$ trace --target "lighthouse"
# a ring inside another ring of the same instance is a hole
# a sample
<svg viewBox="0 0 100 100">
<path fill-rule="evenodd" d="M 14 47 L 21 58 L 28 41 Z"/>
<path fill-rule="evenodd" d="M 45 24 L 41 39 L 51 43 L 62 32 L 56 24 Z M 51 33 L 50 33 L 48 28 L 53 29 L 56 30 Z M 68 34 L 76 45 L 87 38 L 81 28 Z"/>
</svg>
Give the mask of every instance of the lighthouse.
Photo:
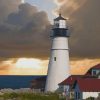
<svg viewBox="0 0 100 100">
<path fill-rule="evenodd" d="M 69 62 L 69 50 L 68 43 L 69 33 L 66 31 L 68 30 L 67 26 L 67 22 L 65 18 L 64 19 L 60 13 L 59 16 L 55 19 L 54 20 L 53 32 L 51 37 L 52 41 L 51 53 L 48 67 L 47 79 L 46 81 L 45 92 L 55 92 L 58 88 L 58 84 L 67 78 L 68 78 L 69 74 L 70 76 L 70 72 L 69 67 L 70 69 Z"/>
</svg>

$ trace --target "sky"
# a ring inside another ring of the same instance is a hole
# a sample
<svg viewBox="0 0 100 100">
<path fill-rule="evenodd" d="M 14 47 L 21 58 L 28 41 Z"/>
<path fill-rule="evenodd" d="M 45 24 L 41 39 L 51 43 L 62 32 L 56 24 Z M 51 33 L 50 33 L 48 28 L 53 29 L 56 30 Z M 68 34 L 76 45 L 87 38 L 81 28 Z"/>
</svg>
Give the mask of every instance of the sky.
<svg viewBox="0 0 100 100">
<path fill-rule="evenodd" d="M 25 2 L 27 2 L 31 4 L 32 5 L 36 5 L 37 6 L 39 10 L 43 10 L 47 12 L 48 14 L 49 19 L 51 22 L 54 17 L 53 14 L 53 9 L 57 8 L 56 7 L 56 4 L 53 3 L 52 0 L 25 0 Z"/>
<path fill-rule="evenodd" d="M 100 7 L 100 0 L 47 0 L 0 0 L 0 74 L 3 75 L 45 75 L 47 72 L 48 65 L 48 61 L 50 54 L 51 41 L 49 36 L 50 36 L 53 19 L 53 17 L 54 19 L 59 11 L 60 11 L 65 18 L 69 18 L 68 23 L 69 31 L 70 35 L 71 35 L 69 39 L 70 57 L 70 64 L 71 74 L 84 74 L 88 69 L 97 64 L 100 63 L 100 45 L 99 47 L 100 39 L 100 15 L 99 11 Z"/>
</svg>

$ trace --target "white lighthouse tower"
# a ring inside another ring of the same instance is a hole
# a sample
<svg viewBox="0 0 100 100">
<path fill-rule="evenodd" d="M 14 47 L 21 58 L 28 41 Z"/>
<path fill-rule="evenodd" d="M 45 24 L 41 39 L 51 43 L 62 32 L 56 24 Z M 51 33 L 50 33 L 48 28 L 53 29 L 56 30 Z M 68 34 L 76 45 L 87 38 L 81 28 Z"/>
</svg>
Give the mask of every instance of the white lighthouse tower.
<svg viewBox="0 0 100 100">
<path fill-rule="evenodd" d="M 48 92 L 55 92 L 58 88 L 58 84 L 68 77 L 70 75 L 69 66 L 69 52 L 68 43 L 68 39 L 69 35 L 67 31 L 68 30 L 67 28 L 66 19 L 61 16 L 61 14 L 58 15 L 60 16 L 55 19 L 54 20 L 54 25 L 52 37 L 52 43 L 51 54 L 49 63 L 48 68 L 48 73 L 46 83 L 45 91 Z"/>
</svg>

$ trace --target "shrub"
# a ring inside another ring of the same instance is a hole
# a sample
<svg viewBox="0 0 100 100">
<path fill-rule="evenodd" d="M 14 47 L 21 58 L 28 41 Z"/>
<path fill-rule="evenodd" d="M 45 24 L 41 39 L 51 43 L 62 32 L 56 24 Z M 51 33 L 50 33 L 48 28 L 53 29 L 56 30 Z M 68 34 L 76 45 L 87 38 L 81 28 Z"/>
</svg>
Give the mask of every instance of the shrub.
<svg viewBox="0 0 100 100">
<path fill-rule="evenodd" d="M 94 97 L 90 97 L 85 100 L 95 100 L 95 98 Z"/>
</svg>

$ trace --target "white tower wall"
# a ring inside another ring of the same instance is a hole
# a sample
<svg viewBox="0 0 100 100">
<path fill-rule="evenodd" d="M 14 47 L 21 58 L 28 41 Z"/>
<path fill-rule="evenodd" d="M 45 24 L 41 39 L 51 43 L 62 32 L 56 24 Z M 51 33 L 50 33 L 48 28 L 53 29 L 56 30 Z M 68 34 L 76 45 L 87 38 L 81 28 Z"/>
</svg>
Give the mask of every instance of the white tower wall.
<svg viewBox="0 0 100 100">
<path fill-rule="evenodd" d="M 49 91 L 53 92 L 57 90 L 58 88 L 58 84 L 68 77 L 70 75 L 69 70 L 69 53 L 68 42 L 68 38 L 66 37 L 55 37 L 54 39 L 53 37 L 52 44 L 51 55 L 48 68 L 48 76 L 47 78 L 45 91 L 47 92 Z"/>
</svg>

